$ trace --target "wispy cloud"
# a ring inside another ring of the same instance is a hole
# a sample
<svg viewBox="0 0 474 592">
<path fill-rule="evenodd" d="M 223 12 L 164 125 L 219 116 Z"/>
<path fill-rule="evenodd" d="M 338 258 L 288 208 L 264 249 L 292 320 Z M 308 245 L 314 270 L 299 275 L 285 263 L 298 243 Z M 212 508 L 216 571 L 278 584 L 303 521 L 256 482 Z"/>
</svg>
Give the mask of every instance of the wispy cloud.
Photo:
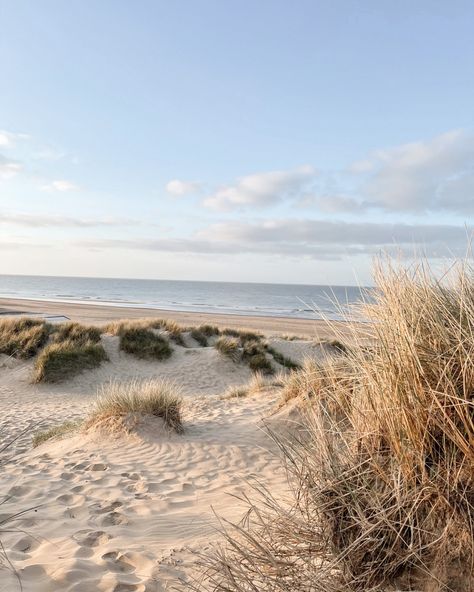
<svg viewBox="0 0 474 592">
<path fill-rule="evenodd" d="M 292 170 L 263 172 L 245 176 L 237 180 L 235 184 L 223 187 L 205 199 L 203 203 L 205 207 L 223 211 L 250 206 L 257 207 L 272 206 L 287 198 L 293 198 L 302 192 L 307 190 L 308 186 L 314 179 L 316 172 L 312 166 L 306 165 Z"/>
<path fill-rule="evenodd" d="M 22 165 L 17 161 L 11 160 L 0 154 L 0 179 L 8 179 L 13 177 L 20 173 L 22 169 Z"/>
<path fill-rule="evenodd" d="M 21 133 L 15 133 L 4 130 L 0 130 L 0 147 L 12 147 L 17 140 L 23 140 L 31 138 L 29 135 Z"/>
<path fill-rule="evenodd" d="M 55 191 L 62 192 L 73 191 L 79 189 L 77 185 L 69 181 L 65 180 L 55 180 L 47 184 L 41 186 L 42 191 Z"/>
<path fill-rule="evenodd" d="M 92 219 L 71 217 L 40 215 L 21 213 L 0 213 L 0 224 L 39 228 L 46 227 L 71 227 L 80 228 L 137 226 L 141 224 L 139 221 L 127 218 L 114 218 Z"/>
<path fill-rule="evenodd" d="M 79 241 L 80 246 L 98 249 L 133 249 L 163 252 L 205 254 L 233 254 L 246 253 L 265 254 L 274 256 L 307 257 L 318 259 L 337 259 L 353 255 L 372 255 L 382 250 L 403 251 L 409 254 L 419 249 L 431 257 L 439 257 L 464 254 L 468 234 L 474 230 L 452 225 L 416 225 L 371 223 L 350 223 L 338 221 L 308 220 L 273 220 L 259 223 L 234 222 L 213 225 L 189 238 L 171 238 L 101 239 Z"/>
<path fill-rule="evenodd" d="M 184 181 L 176 179 L 168 182 L 166 188 L 167 193 L 175 197 L 179 197 L 198 192 L 201 187 L 201 183 L 196 181 Z"/>
</svg>

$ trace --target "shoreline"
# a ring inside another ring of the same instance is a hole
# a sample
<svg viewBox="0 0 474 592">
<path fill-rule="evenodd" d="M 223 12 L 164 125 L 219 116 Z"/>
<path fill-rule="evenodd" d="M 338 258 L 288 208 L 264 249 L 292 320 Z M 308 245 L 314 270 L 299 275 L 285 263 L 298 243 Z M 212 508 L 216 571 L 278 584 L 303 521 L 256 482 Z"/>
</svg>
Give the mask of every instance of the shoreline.
<svg viewBox="0 0 474 592">
<path fill-rule="evenodd" d="M 302 337 L 309 337 L 319 339 L 331 339 L 336 338 L 347 332 L 347 323 L 343 321 L 328 321 L 317 319 L 306 319 L 286 317 L 279 317 L 244 315 L 227 313 L 219 313 L 189 312 L 132 306 L 125 306 L 106 304 L 65 302 L 46 300 L 15 298 L 0 298 L 0 319 L 3 315 L 12 314 L 41 314 L 51 316 L 64 316 L 73 321 L 99 325 L 121 319 L 156 318 L 171 319 L 181 324 L 196 325 L 205 323 L 234 328 L 246 328 L 260 331 L 266 334 L 283 335 L 287 334 Z"/>
</svg>

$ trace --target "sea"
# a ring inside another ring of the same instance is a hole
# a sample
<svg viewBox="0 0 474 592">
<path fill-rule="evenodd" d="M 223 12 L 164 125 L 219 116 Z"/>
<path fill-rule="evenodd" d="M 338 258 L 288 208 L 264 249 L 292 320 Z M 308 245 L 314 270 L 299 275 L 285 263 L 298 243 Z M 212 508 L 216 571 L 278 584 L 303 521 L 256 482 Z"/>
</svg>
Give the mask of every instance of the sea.
<svg viewBox="0 0 474 592">
<path fill-rule="evenodd" d="M 153 308 L 158 310 L 181 311 L 292 318 L 340 320 L 350 313 L 354 304 L 370 297 L 370 289 L 348 286 L 252 283 L 133 279 L 0 275 L 0 297 L 7 298 L 40 300 L 114 306 Z"/>
</svg>

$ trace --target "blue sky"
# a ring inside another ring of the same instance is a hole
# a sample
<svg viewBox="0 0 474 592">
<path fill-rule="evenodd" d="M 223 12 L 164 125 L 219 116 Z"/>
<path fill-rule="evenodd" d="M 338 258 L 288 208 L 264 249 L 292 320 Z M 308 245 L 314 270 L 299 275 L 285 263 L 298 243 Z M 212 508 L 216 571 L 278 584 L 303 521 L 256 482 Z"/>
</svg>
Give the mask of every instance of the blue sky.
<svg viewBox="0 0 474 592">
<path fill-rule="evenodd" d="M 404 1 L 343 1 L 219 0 L 155 1 L 0 0 L 0 63 L 2 75 L 0 109 L 0 273 L 344 284 L 369 283 L 371 261 L 380 251 L 423 252 L 436 259 L 462 254 L 474 213 L 474 147 L 473 6 L 472 2 Z"/>
</svg>

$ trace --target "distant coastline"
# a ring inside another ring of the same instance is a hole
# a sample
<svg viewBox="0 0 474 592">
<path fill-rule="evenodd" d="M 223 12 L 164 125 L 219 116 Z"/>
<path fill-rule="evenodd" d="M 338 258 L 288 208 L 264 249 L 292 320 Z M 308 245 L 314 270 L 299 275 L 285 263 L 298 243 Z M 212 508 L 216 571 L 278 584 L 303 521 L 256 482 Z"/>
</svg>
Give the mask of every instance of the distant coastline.
<svg viewBox="0 0 474 592">
<path fill-rule="evenodd" d="M 0 298 L 58 303 L 126 308 L 153 309 L 158 311 L 300 319 L 313 320 L 317 319 L 342 320 L 352 304 L 356 303 L 368 293 L 368 289 L 349 286 L 335 286 L 233 283 L 227 282 L 203 282 L 160 280 L 142 280 L 99 278 L 77 278 L 34 276 L 5 276 L 0 276 Z"/>
</svg>

